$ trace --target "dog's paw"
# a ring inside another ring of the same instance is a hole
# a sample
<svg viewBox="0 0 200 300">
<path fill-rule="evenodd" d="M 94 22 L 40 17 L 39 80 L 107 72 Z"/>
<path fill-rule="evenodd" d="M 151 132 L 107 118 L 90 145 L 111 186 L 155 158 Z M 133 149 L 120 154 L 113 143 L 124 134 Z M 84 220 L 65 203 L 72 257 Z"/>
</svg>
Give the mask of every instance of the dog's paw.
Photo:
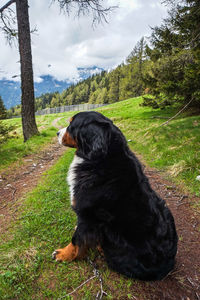
<svg viewBox="0 0 200 300">
<path fill-rule="evenodd" d="M 77 257 L 78 253 L 78 246 L 74 246 L 71 242 L 67 247 L 61 249 L 55 250 L 52 254 L 52 258 L 57 261 L 71 261 L 75 259 Z"/>
<path fill-rule="evenodd" d="M 52 259 L 58 261 L 62 261 L 62 259 L 60 255 L 59 254 L 59 250 L 55 250 L 52 254 Z"/>
</svg>

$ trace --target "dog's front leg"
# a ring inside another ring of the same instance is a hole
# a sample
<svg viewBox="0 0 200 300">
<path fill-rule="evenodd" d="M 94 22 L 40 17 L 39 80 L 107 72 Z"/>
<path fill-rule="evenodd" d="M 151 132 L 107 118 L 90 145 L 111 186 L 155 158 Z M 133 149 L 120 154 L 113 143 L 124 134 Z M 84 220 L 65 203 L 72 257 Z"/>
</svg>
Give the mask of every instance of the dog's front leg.
<svg viewBox="0 0 200 300">
<path fill-rule="evenodd" d="M 53 259 L 55 259 L 57 261 L 72 261 L 77 258 L 79 251 L 79 247 L 77 245 L 73 245 L 72 241 L 68 246 L 64 247 L 65 248 L 55 250 L 52 255 Z"/>
<path fill-rule="evenodd" d="M 52 255 L 52 258 L 56 260 L 57 261 L 72 261 L 76 259 L 80 259 L 85 257 L 87 253 L 88 247 L 86 243 L 84 243 L 84 239 L 82 239 L 80 235 L 81 235 L 80 225 L 78 225 L 73 235 L 71 243 L 67 246 L 63 248 L 55 250 Z"/>
</svg>

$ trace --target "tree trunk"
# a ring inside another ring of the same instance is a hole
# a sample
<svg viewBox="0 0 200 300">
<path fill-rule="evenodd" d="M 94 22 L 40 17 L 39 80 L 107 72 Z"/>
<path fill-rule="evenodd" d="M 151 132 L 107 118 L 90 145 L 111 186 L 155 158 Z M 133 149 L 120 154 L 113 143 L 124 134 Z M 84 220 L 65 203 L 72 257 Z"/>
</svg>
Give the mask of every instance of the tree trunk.
<svg viewBox="0 0 200 300">
<path fill-rule="evenodd" d="M 18 29 L 18 37 L 20 58 L 21 70 L 21 80 L 22 102 L 21 100 L 22 108 L 22 126 L 23 130 L 24 140 L 25 141 L 34 135 L 39 133 L 37 127 L 35 119 L 34 94 L 33 72 L 32 63 L 31 42 L 29 21 L 28 6 L 28 0 L 16 0 L 16 6 Z"/>
</svg>

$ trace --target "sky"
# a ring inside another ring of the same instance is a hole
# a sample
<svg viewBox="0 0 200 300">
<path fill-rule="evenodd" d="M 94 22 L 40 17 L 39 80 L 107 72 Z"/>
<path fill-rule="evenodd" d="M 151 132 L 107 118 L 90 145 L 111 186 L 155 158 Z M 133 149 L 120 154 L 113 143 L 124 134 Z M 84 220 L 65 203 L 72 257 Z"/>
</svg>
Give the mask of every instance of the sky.
<svg viewBox="0 0 200 300">
<path fill-rule="evenodd" d="M 50 0 L 29 0 L 29 5 L 30 25 L 32 29 L 37 28 L 37 32 L 32 35 L 32 49 L 34 78 L 37 82 L 41 81 L 40 76 L 49 74 L 60 80 L 76 78 L 78 67 L 86 67 L 97 66 L 108 70 L 113 68 L 122 62 L 130 53 L 138 41 L 144 36 L 148 37 L 151 33 L 151 27 L 160 25 L 167 14 L 167 8 L 161 4 L 161 0 L 102 0 L 105 6 L 114 5 L 118 5 L 118 7 L 108 15 L 108 23 L 102 23 L 92 27 L 92 16 L 82 16 L 79 18 L 75 18 L 75 9 L 72 9 L 70 16 L 61 12 L 58 5 L 55 0 L 52 5 Z M 20 74 L 19 65 L 19 57 L 17 45 L 13 45 L 12 48 L 7 44 L 3 34 L 0 31 L 0 78 L 12 79 L 12 76 Z M 8 0 L 0 0 L 0 6 L 3 6 Z M 14 80 L 19 80 L 18 76 Z"/>
</svg>

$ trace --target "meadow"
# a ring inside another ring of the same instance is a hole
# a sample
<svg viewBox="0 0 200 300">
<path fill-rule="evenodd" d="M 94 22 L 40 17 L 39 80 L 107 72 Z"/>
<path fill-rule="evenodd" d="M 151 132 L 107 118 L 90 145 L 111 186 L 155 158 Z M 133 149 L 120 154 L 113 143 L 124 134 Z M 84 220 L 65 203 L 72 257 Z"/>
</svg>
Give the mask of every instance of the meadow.
<svg viewBox="0 0 200 300">
<path fill-rule="evenodd" d="M 51 123 L 57 118 L 63 118 L 59 125 L 66 126 L 68 117 L 73 114 L 73 112 L 66 114 L 53 114 L 49 115 L 37 116 L 36 119 L 37 125 L 40 132 L 40 135 L 35 136 L 30 139 L 25 143 L 23 141 L 23 137 L 21 123 L 21 118 L 16 118 L 4 120 L 3 123 L 13 126 L 14 128 L 11 133 L 11 138 L 4 143 L 0 145 L 0 169 L 1 171 L 11 166 L 15 163 L 19 164 L 23 163 L 23 158 L 31 154 L 38 153 L 42 149 L 52 143 L 58 129 Z"/>
<path fill-rule="evenodd" d="M 99 109 L 97 110 L 112 120 L 122 131 L 128 140 L 132 140 L 129 143 L 130 148 L 135 152 L 142 155 L 144 162 L 152 167 L 156 167 L 175 182 L 181 185 L 182 188 L 191 192 L 200 197 L 200 189 L 199 182 L 195 179 L 200 173 L 200 159 L 199 155 L 200 139 L 200 116 L 189 116 L 185 113 L 170 121 L 167 125 L 161 126 L 166 120 L 174 115 L 176 111 L 175 107 L 162 110 L 139 106 L 143 99 L 139 97 L 119 102 Z M 0 148 L 0 169 L 8 167 L 14 162 L 21 162 L 21 159 L 29 154 L 38 152 L 45 146 L 52 142 L 52 138 L 56 135 L 57 129 L 51 125 L 56 118 L 62 118 L 56 123 L 61 126 L 67 126 L 67 119 L 75 113 L 73 112 L 66 113 L 47 115 L 37 117 L 37 123 L 41 134 L 32 138 L 25 143 L 23 142 L 20 118 L 3 121 L 6 123 L 14 126 L 17 135 L 4 144 Z"/>
<path fill-rule="evenodd" d="M 99 278 L 95 277 L 89 284 L 85 284 L 70 296 L 69 293 L 93 275 L 93 267 L 86 261 L 59 264 L 51 260 L 51 253 L 57 248 L 64 246 L 69 242 L 76 224 L 76 217 L 70 208 L 68 188 L 66 184 L 66 174 L 74 154 L 74 149 L 67 149 L 64 155 L 45 173 L 37 187 L 28 194 L 20 208 L 19 216 L 12 224 L 10 231 L 0 237 L 0 299 L 94 299 L 100 288 Z M 113 121 L 124 133 L 132 150 L 142 157 L 143 163 L 160 170 L 163 174 L 182 189 L 199 197 L 200 183 L 195 177 L 200 174 L 200 159 L 199 155 L 200 139 L 199 131 L 200 127 L 200 116 L 188 116 L 184 114 L 173 120 L 166 126 L 160 125 L 175 114 L 175 109 L 157 110 L 140 106 L 141 99 L 140 97 L 109 105 L 97 110 L 113 120 Z M 19 161 L 23 165 L 23 158 L 30 154 L 37 153 L 44 147 L 48 147 L 56 133 L 57 129 L 51 125 L 55 118 L 61 118 L 57 124 L 61 126 L 66 126 L 66 119 L 75 112 L 37 117 L 38 126 L 42 134 L 34 137 L 24 145 L 22 140 L 20 123 L 19 119 L 6 120 L 16 127 L 17 135 L 1 146 L 0 152 L 1 170 L 8 169 Z M 101 274 L 103 281 L 103 287 L 107 294 L 107 299 L 132 299 L 133 293 L 135 298 L 148 300 L 142 292 L 146 289 L 153 292 L 154 287 L 149 283 L 142 284 L 138 281 L 125 278 L 109 270 L 106 265 L 100 262 Z M 197 200 L 193 205 L 193 209 L 199 210 L 200 204 Z M 90 256 L 92 260 L 98 253 L 92 252 Z"/>
</svg>

